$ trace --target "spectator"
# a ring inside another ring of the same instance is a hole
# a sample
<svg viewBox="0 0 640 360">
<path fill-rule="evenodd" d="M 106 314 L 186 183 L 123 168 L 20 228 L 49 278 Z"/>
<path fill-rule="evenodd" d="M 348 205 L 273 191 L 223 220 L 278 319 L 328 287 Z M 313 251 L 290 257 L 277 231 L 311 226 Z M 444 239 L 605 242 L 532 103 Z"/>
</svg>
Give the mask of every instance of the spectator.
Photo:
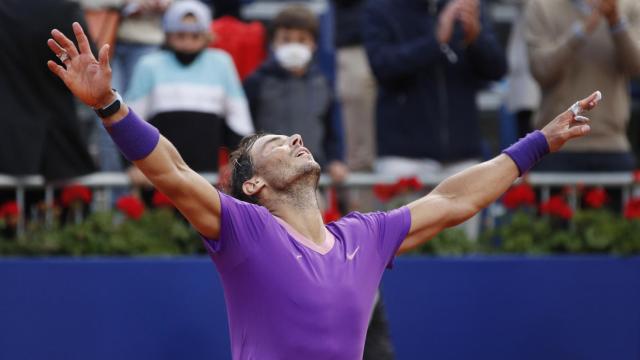
<svg viewBox="0 0 640 360">
<path fill-rule="evenodd" d="M 505 93 L 505 104 L 508 111 L 515 115 L 516 121 L 517 137 L 521 138 L 533 130 L 531 122 L 532 116 L 539 106 L 540 100 L 540 90 L 530 71 L 529 66 L 527 48 L 524 33 L 524 7 L 528 0 L 511 0 L 517 8 L 517 15 L 513 23 L 507 46 L 507 54 L 509 66 L 509 73 L 507 77 L 507 90 Z"/>
<path fill-rule="evenodd" d="M 364 42 L 373 72 L 378 81 L 377 128 L 378 159 L 376 166 L 377 171 L 400 176 L 444 172 L 455 172 L 481 160 L 481 136 L 475 99 L 477 92 L 487 81 L 500 79 L 506 73 L 506 59 L 478 0 L 425 1 L 421 0 L 372 0 L 367 4 L 363 20 Z"/>
<path fill-rule="evenodd" d="M 368 62 L 363 44 L 360 24 L 365 1 L 361 0 L 334 0 L 336 25 L 335 42 L 337 50 L 337 95 L 341 105 L 342 118 L 345 128 L 345 140 L 346 160 L 351 171 L 373 171 L 376 150 L 375 145 L 375 119 L 374 115 L 376 92 L 376 84 Z"/>
<path fill-rule="evenodd" d="M 255 21 L 248 23 L 244 22 L 240 16 L 240 0 L 218 0 L 213 2 L 216 16 L 211 28 L 214 35 L 210 46 L 216 48 L 224 50 L 231 55 L 240 77 L 242 81 L 249 75 L 254 72 L 266 57 L 265 29 L 261 22 Z"/>
<path fill-rule="evenodd" d="M 363 20 L 364 42 L 373 72 L 378 81 L 377 122 L 377 142 L 379 158 L 376 162 L 376 172 L 398 176 L 433 174 L 450 175 L 480 162 L 482 156 L 481 137 L 476 100 L 477 91 L 488 81 L 500 79 L 506 72 L 506 59 L 478 0 L 425 1 L 421 0 L 371 0 L 366 6 Z M 479 217 L 476 216 L 463 226 L 469 238 L 477 238 L 480 228 Z"/>
<path fill-rule="evenodd" d="M 197 1 L 186 0 L 174 3 L 166 12 L 163 23 L 166 34 L 166 45 L 163 50 L 144 56 L 135 68 L 130 88 L 126 96 L 132 107 L 141 117 L 148 119 L 174 144 L 188 165 L 197 172 L 218 171 L 218 152 L 221 146 L 235 146 L 240 137 L 254 132 L 247 102 L 231 58 L 221 50 L 207 49 L 211 36 L 210 30 L 211 16 L 208 7 Z"/>
<path fill-rule="evenodd" d="M 588 94 L 594 89 L 600 89 L 604 96 L 601 105 L 589 116 L 595 120 L 591 123 L 592 129 L 589 137 L 575 141 L 558 153 L 548 157 L 535 168 L 539 171 L 629 171 L 635 168 L 635 162 L 626 133 L 630 112 L 629 78 L 640 73 L 640 3 L 636 0 L 603 0 L 596 3 L 584 0 L 560 1 L 530 0 L 526 12 L 526 36 L 532 73 L 542 88 L 542 103 L 534 120 L 536 128 L 545 125 L 544 117 L 560 109 L 571 107 L 571 98 L 580 94 Z"/>
<path fill-rule="evenodd" d="M 295 5 L 286 8 L 276 16 L 273 22 L 273 38 L 270 44 L 274 54 L 253 74 L 245 82 L 245 88 L 250 105 L 252 115 L 258 130 L 283 134 L 301 134 L 306 145 L 320 165 L 327 165 L 331 176 L 336 181 L 341 181 L 346 176 L 347 170 L 342 160 L 342 126 L 333 115 L 334 102 L 330 85 L 313 60 L 318 33 L 318 23 L 315 15 L 302 5 Z"/>
<path fill-rule="evenodd" d="M 27 5 L 21 0 L 3 0 L 0 4 L 0 22 L 3 26 L 0 35 L 0 90 L 3 106 L 2 127 L 0 134 L 0 173 L 16 175 L 41 174 L 48 180 L 62 179 L 91 173 L 95 168 L 83 138 L 72 95 L 61 81 L 51 74 L 44 64 L 51 58 L 50 50 L 44 45 L 51 36 L 50 29 L 57 28 L 71 33 L 71 25 L 74 20 L 84 24 L 83 13 L 76 2 L 61 0 L 33 0 Z"/>
</svg>

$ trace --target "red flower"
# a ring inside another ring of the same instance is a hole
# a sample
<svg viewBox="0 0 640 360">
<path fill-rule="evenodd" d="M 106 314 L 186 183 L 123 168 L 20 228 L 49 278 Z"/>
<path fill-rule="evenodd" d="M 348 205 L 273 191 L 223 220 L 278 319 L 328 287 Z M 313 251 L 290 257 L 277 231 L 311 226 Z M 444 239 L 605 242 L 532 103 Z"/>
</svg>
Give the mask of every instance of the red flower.
<svg viewBox="0 0 640 360">
<path fill-rule="evenodd" d="M 542 214 L 546 214 L 558 217 L 567 220 L 571 219 L 573 215 L 573 211 L 569 205 L 566 202 L 562 196 L 557 195 L 552 197 L 546 202 L 540 205 L 540 211 Z"/>
<path fill-rule="evenodd" d="M 373 188 L 373 191 L 375 195 L 380 201 L 385 202 L 386 202 L 395 196 L 395 190 L 394 185 L 379 184 L 375 184 Z"/>
<path fill-rule="evenodd" d="M 116 203 L 116 208 L 130 218 L 136 220 L 140 219 L 144 212 L 144 204 L 138 198 L 134 196 L 129 195 L 127 196 L 123 196 L 118 199 Z"/>
<path fill-rule="evenodd" d="M 625 218 L 630 219 L 640 219 L 640 198 L 635 197 L 631 199 L 625 204 L 624 213 Z"/>
<path fill-rule="evenodd" d="M 416 191 L 421 189 L 423 185 L 422 184 L 417 178 L 418 177 L 412 177 L 410 178 L 402 178 L 395 184 L 396 190 L 396 192 Z"/>
<path fill-rule="evenodd" d="M 16 201 L 8 201 L 0 205 L 0 217 L 16 217 L 19 215 L 20 211 L 19 212 L 19 207 Z"/>
<path fill-rule="evenodd" d="M 584 197 L 584 201 L 587 206 L 591 208 L 596 208 L 594 209 L 601 208 L 608 200 L 608 194 L 604 188 L 593 188 L 585 193 Z"/>
<path fill-rule="evenodd" d="M 339 220 L 341 216 L 340 212 L 334 209 L 328 209 L 324 212 L 323 217 L 323 219 L 325 224 L 335 221 Z"/>
<path fill-rule="evenodd" d="M 172 201 L 166 195 L 161 192 L 157 190 L 153 193 L 152 202 L 155 207 L 174 207 L 174 205 Z"/>
<path fill-rule="evenodd" d="M 506 192 L 503 198 L 503 202 L 506 208 L 511 209 L 515 209 L 521 206 L 535 206 L 536 202 L 535 193 L 533 189 L 529 184 L 525 183 L 521 183 L 521 184 L 514 186 Z"/>
<path fill-rule="evenodd" d="M 422 189 L 423 185 L 416 176 L 409 178 L 402 178 L 398 180 L 395 184 L 390 185 L 382 184 L 374 185 L 373 190 L 376 196 L 380 201 L 385 202 L 399 194 L 407 192 L 416 191 Z"/>
<path fill-rule="evenodd" d="M 83 185 L 71 185 L 64 188 L 61 195 L 61 201 L 63 206 L 66 207 L 77 201 L 86 204 L 90 204 L 92 196 L 91 192 L 89 188 Z"/>
<path fill-rule="evenodd" d="M 329 200 L 328 207 L 323 215 L 324 224 L 338 220 L 342 216 L 339 210 L 337 193 L 335 188 L 329 188 Z"/>
</svg>

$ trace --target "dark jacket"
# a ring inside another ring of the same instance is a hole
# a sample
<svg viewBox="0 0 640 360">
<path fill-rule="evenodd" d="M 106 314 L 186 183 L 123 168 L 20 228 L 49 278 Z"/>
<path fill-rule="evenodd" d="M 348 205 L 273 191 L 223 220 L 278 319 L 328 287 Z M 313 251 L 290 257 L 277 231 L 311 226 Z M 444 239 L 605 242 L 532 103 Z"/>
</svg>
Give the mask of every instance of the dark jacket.
<svg viewBox="0 0 640 360">
<path fill-rule="evenodd" d="M 437 6 L 426 0 L 371 0 L 365 9 L 363 20 L 363 37 L 369 60 L 379 85 L 377 108 L 378 153 L 382 156 L 397 156 L 413 158 L 429 158 L 441 161 L 453 161 L 481 157 L 481 136 L 475 99 L 477 92 L 487 80 L 499 80 L 506 72 L 507 68 L 505 56 L 492 31 L 484 11 L 482 15 L 482 32 L 474 43 L 465 48 L 463 44 L 463 31 L 457 24 L 450 46 L 458 59 L 454 64 L 440 48 L 435 36 L 438 15 L 442 10 L 446 1 L 439 1 Z"/>
<path fill-rule="evenodd" d="M 362 30 L 360 25 L 362 21 L 362 14 L 365 2 L 364 0 L 333 0 L 335 17 L 335 44 L 337 48 L 349 46 L 356 46 L 362 44 Z"/>
<path fill-rule="evenodd" d="M 47 60 L 56 58 L 46 44 L 52 29 L 56 27 L 68 35 L 73 33 L 71 23 L 78 20 L 84 25 L 82 12 L 78 3 L 61 0 L 1 0 L 0 5 L 0 89 L 2 108 L 0 139 L 0 173 L 17 175 L 40 174 L 49 180 L 77 176 L 92 172 L 95 168 L 80 130 L 73 98 L 61 80 L 49 71 L 46 64 Z"/>
<path fill-rule="evenodd" d="M 343 130 L 339 119 L 334 114 L 334 100 L 332 90 L 326 78 L 313 62 L 307 73 L 301 77 L 294 76 L 278 64 L 273 58 L 269 58 L 259 69 L 245 80 L 244 86 L 256 130 L 285 135 L 300 134 L 306 147 L 311 151 L 314 157 L 322 166 L 333 160 L 343 160 Z"/>
</svg>

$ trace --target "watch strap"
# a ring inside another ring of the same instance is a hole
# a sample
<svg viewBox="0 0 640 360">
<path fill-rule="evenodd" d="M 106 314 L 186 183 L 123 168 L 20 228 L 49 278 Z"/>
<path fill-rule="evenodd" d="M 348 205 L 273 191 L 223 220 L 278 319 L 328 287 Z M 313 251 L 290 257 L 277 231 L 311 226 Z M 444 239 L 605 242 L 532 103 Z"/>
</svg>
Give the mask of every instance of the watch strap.
<svg viewBox="0 0 640 360">
<path fill-rule="evenodd" d="M 94 109 L 94 110 L 98 116 L 102 118 L 106 118 L 116 113 L 120 108 L 122 104 L 122 98 L 120 94 L 114 89 L 113 90 L 116 96 L 116 99 L 110 104 L 102 108 L 98 109 Z"/>
</svg>

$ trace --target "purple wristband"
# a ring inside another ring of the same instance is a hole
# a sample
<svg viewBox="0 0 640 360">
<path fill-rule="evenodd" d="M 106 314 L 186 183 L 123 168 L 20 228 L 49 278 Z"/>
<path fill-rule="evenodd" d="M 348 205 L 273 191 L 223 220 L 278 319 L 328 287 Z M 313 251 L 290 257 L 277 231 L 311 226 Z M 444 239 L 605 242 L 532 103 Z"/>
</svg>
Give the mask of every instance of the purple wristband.
<svg viewBox="0 0 640 360">
<path fill-rule="evenodd" d="M 549 153 L 549 146 L 545 136 L 541 131 L 537 130 L 530 133 L 526 136 L 503 151 L 503 153 L 509 156 L 515 163 L 519 171 L 519 176 L 521 176 L 527 172 L 545 155 Z"/>
<path fill-rule="evenodd" d="M 110 126 L 105 127 L 110 136 L 127 160 L 132 161 L 143 159 L 151 153 L 159 142 L 160 135 L 158 129 L 147 122 L 140 119 L 129 107 L 129 113 L 121 120 Z"/>
</svg>

